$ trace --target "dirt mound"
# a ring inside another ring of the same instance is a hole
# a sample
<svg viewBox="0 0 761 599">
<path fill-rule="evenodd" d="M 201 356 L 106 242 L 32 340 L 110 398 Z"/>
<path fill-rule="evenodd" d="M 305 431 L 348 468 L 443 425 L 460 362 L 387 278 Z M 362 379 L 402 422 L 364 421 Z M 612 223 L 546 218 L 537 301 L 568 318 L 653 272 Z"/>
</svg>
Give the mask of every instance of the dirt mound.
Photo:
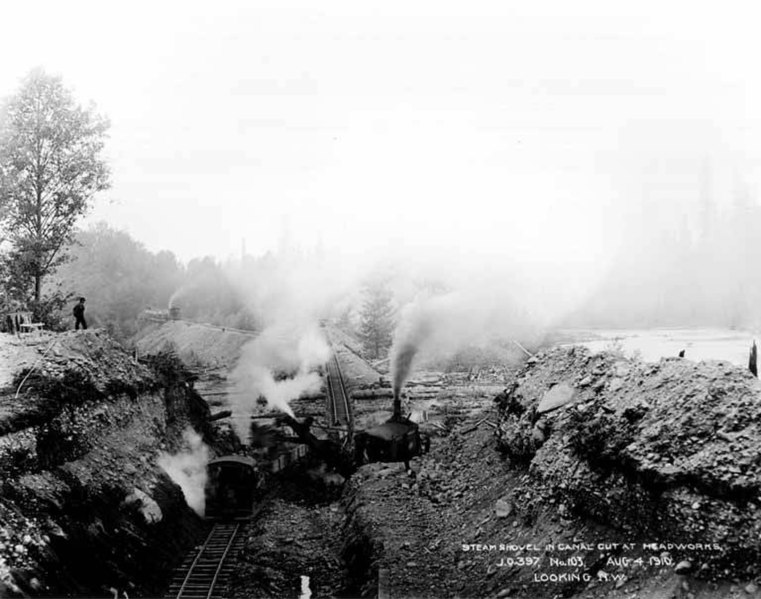
<svg viewBox="0 0 761 599">
<path fill-rule="evenodd" d="M 217 367 L 232 368 L 238 360 L 243 346 L 255 337 L 255 333 L 244 333 L 214 326 L 182 321 L 169 321 L 160 325 L 151 325 L 142 330 L 135 338 L 135 343 L 140 355 L 153 354 L 167 350 L 173 350 L 187 365 L 216 368 Z"/>
<path fill-rule="evenodd" d="M 381 374 L 376 370 L 360 355 L 358 342 L 348 334 L 333 326 L 326 325 L 324 330 L 338 358 L 347 388 L 351 393 L 361 389 L 380 386 Z"/>
<path fill-rule="evenodd" d="M 125 351 L 124 347 L 101 329 L 77 332 L 71 331 L 56 335 L 46 347 L 36 346 L 41 358 L 34 370 L 46 376 L 61 376 L 70 369 L 79 370 L 98 389 L 105 392 L 109 386 L 118 380 L 121 384 L 137 386 L 152 380 L 150 370 Z"/>
<path fill-rule="evenodd" d="M 16 373 L 23 368 L 32 366 L 37 360 L 40 355 L 36 348 L 40 346 L 46 347 L 54 336 L 50 333 L 43 332 L 32 335 L 17 336 L 9 334 L 0 334 L 0 389 L 10 387 Z"/>
<path fill-rule="evenodd" d="M 698 566 L 704 576 L 746 576 L 758 574 L 761 563 L 761 454 L 761 383 L 746 370 L 724 362 L 693 362 L 677 358 L 663 359 L 657 364 L 642 363 L 609 353 L 594 355 L 584 348 L 556 349 L 536 357 L 498 399 L 502 414 L 499 431 L 500 446 L 514 462 L 529 465 L 535 493 L 541 487 L 544 502 L 552 497 L 563 509 L 601 523 L 614 525 L 623 536 L 660 542 L 689 544 L 700 549 L 682 551 L 680 555 Z"/>
</svg>

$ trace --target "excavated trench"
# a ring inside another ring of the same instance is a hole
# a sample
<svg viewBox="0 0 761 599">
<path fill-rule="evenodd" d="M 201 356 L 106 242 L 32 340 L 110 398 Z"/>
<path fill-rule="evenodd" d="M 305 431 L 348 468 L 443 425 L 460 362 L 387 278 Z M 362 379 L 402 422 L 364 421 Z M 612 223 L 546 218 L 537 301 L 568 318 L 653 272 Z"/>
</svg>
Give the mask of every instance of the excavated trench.
<svg viewBox="0 0 761 599">
<path fill-rule="evenodd" d="M 348 586 L 347 568 L 341 554 L 344 534 L 344 514 L 340 504 L 341 488 L 327 486 L 313 475 L 308 467 L 301 465 L 288 470 L 274 483 L 263 508 L 245 530 L 245 542 L 238 553 L 233 556 L 233 573 L 222 590 L 222 596 L 243 599 L 265 597 L 300 597 L 303 592 L 304 577 L 308 578 L 311 596 L 358 597 Z"/>
<path fill-rule="evenodd" d="M 546 597 L 551 590 L 564 596 L 613 598 L 626 591 L 654 598 L 669 585 L 699 585 L 671 569 L 624 571 L 624 582 L 532 585 L 530 569 L 496 568 L 496 556 L 463 551 L 464 544 L 512 541 L 540 545 L 584 539 L 605 544 L 631 533 L 640 540 L 684 539 L 721 542 L 722 554 L 705 557 L 674 551 L 673 558 L 703 564 L 717 584 L 732 577 L 751 588 L 758 571 L 760 516 L 758 498 L 759 382 L 728 366 L 667 361 L 653 367 L 611 356 L 596 357 L 560 349 L 527 366 L 494 404 L 492 388 L 453 387 L 442 390 L 447 411 L 436 425 L 448 430 L 433 442 L 431 454 L 414 460 L 417 479 L 408 478 L 400 465 L 364 465 L 344 486 L 334 485 L 316 463 L 302 463 L 272 477 L 259 514 L 246 527 L 222 595 L 236 599 L 305 596 L 305 580 L 312 596 L 370 597 L 386 591 L 393 595 Z M 61 336 L 16 397 L 17 383 L 4 389 L 0 427 L 0 596 L 162 596 L 182 558 L 202 541 L 210 526 L 188 507 L 188 499 L 158 464 L 158 455 L 180 453 L 186 449 L 188 429 L 196 431 L 217 456 L 237 451 L 236 440 L 225 420 L 211 422 L 209 406 L 194 390 L 194 377 L 173 356 L 161 354 L 140 363 L 100 332 Z M 573 401 L 561 409 L 539 413 L 539 405 L 559 382 L 574 389 Z M 367 398 L 357 412 L 364 421 L 389 408 L 387 398 Z M 299 403 L 297 413 L 319 413 L 323 400 Z M 607 556 L 590 558 L 588 575 L 602 568 Z M 474 416 L 473 411 L 493 404 L 495 410 Z M 730 597 L 713 592 L 695 597 Z"/>
</svg>

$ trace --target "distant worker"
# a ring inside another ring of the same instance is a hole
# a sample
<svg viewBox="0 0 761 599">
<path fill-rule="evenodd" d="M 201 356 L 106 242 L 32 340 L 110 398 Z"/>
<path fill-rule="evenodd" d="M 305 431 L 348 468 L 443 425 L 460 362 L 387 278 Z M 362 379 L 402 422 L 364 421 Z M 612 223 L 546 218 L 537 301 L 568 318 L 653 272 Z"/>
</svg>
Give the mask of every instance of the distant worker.
<svg viewBox="0 0 761 599">
<path fill-rule="evenodd" d="M 86 321 L 84 317 L 85 309 L 85 300 L 84 296 L 79 298 L 79 303 L 76 304 L 73 309 L 73 314 L 75 318 L 75 330 L 79 330 L 81 324 L 83 330 L 87 330 L 87 325 Z"/>
<path fill-rule="evenodd" d="M 682 349 L 678 354 L 680 358 L 684 358 L 685 356 L 685 349 Z"/>
<path fill-rule="evenodd" d="M 749 369 L 754 376 L 758 377 L 757 358 L 757 346 L 755 340 L 754 340 L 750 350 L 749 363 Z"/>
</svg>

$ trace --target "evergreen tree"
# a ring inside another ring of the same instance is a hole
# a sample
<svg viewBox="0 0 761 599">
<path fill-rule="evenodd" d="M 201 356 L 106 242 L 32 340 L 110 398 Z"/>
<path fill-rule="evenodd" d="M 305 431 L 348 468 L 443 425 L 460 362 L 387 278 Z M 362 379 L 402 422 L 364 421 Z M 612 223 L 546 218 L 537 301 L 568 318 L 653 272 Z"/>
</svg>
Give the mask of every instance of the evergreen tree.
<svg viewBox="0 0 761 599">
<path fill-rule="evenodd" d="M 360 327 L 359 334 L 366 352 L 370 358 L 376 359 L 386 357 L 392 342 L 392 336 L 395 324 L 395 312 L 392 294 L 385 282 L 381 281 L 375 281 L 366 284 L 363 289 L 364 299 L 360 315 Z"/>
</svg>

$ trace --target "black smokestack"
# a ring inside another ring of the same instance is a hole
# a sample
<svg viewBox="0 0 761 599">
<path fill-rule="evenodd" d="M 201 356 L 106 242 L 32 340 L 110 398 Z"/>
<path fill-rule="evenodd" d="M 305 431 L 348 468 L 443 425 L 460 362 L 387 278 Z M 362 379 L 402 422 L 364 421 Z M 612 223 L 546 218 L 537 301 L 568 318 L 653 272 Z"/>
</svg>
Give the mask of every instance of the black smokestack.
<svg viewBox="0 0 761 599">
<path fill-rule="evenodd" d="M 393 351 L 392 366 L 393 404 L 393 417 L 398 419 L 401 415 L 401 391 L 409 375 L 412 365 L 413 360 L 418 350 L 418 346 L 411 342 L 411 340 L 407 340 L 395 351 Z"/>
</svg>

